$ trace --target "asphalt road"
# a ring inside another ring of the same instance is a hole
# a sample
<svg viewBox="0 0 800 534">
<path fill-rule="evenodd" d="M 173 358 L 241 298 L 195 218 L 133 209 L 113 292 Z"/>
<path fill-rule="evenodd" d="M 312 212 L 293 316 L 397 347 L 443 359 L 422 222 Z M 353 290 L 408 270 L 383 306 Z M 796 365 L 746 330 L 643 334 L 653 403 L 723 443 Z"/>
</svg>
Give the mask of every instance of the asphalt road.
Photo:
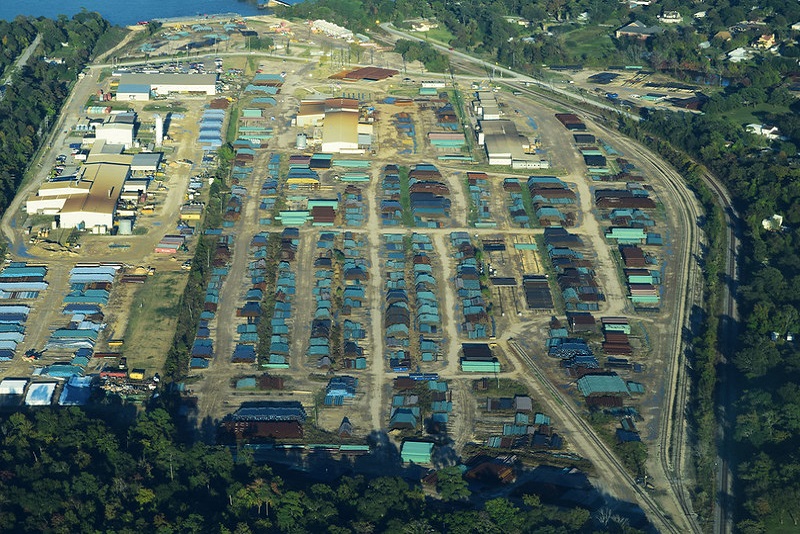
<svg viewBox="0 0 800 534">
<path fill-rule="evenodd" d="M 34 40 L 21 54 L 10 69 L 2 84 L 5 85 L 9 83 L 14 73 L 27 63 L 31 55 L 41 41 L 42 35 L 38 33 Z"/>
</svg>

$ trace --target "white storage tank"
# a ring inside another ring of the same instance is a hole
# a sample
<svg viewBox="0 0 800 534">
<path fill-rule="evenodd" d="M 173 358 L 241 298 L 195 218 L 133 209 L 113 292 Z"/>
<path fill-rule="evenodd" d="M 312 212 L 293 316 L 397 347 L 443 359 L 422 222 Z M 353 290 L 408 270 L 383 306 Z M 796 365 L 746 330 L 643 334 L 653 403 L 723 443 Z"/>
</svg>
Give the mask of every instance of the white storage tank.
<svg viewBox="0 0 800 534">
<path fill-rule="evenodd" d="M 307 138 L 306 134 L 302 133 L 298 133 L 296 137 L 296 149 L 301 150 L 305 150 L 307 146 Z"/>
</svg>

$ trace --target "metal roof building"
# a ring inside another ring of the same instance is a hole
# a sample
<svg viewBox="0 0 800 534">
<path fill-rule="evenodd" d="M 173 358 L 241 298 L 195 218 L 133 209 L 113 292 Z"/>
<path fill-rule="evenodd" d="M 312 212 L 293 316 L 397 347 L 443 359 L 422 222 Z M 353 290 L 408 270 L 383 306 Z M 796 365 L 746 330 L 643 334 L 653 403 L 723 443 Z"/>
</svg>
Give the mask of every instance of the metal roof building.
<svg viewBox="0 0 800 534">
<path fill-rule="evenodd" d="M 4 378 L 0 383 L 0 396 L 9 395 L 22 396 L 29 379 Z"/>
<path fill-rule="evenodd" d="M 276 402 L 260 403 L 257 405 L 252 405 L 242 406 L 231 416 L 234 421 L 297 421 L 301 423 L 305 422 L 306 417 L 306 413 L 301 403 L 294 401 L 287 401 L 285 402 Z"/>
<path fill-rule="evenodd" d="M 122 191 L 122 187 L 130 172 L 130 167 L 124 165 L 102 164 L 89 164 L 84 166 L 84 170 L 81 180 L 91 182 L 88 194 L 70 196 L 65 200 L 59 213 L 61 226 L 67 228 L 81 227 L 92 228 L 98 226 L 112 228 L 115 214 L 117 201 Z"/>
<path fill-rule="evenodd" d="M 322 152 L 331 152 L 354 151 L 358 150 L 358 113 L 343 110 L 337 111 L 326 112 L 323 127 Z"/>
<path fill-rule="evenodd" d="M 133 137 L 134 125 L 127 123 L 108 122 L 108 123 L 99 124 L 95 129 L 95 135 L 96 141 L 104 141 L 108 145 L 123 145 L 126 150 L 133 145 Z"/>
<path fill-rule="evenodd" d="M 117 89 L 116 98 L 119 101 L 148 101 L 150 97 L 150 84 L 120 83 Z"/>
<path fill-rule="evenodd" d="M 577 380 L 577 386 L 580 392 L 586 397 L 594 395 L 605 394 L 629 394 L 628 388 L 624 380 L 615 374 L 609 374 L 605 375 L 586 375 Z"/>
<path fill-rule="evenodd" d="M 55 382 L 41 382 L 39 383 L 34 383 L 29 386 L 27 394 L 25 398 L 25 404 L 29 406 L 45 406 L 50 405 L 57 385 Z"/>
<path fill-rule="evenodd" d="M 434 447 L 434 443 L 413 441 L 406 441 L 402 443 L 401 452 L 401 458 L 404 463 L 411 462 L 418 464 L 430 464 L 432 452 Z"/>
<path fill-rule="evenodd" d="M 490 165 L 500 165 L 511 166 L 515 168 L 549 168 L 549 162 L 533 154 L 526 154 L 523 149 L 529 144 L 528 140 L 518 133 L 515 123 L 511 120 L 504 119 L 500 120 L 481 120 L 478 135 L 478 144 L 485 147 L 488 160 Z"/>
<path fill-rule="evenodd" d="M 216 74 L 177 74 L 169 73 L 163 74 L 159 73 L 155 74 L 136 73 L 134 74 L 123 74 L 120 79 L 119 88 L 133 89 L 137 91 L 141 91 L 142 86 L 148 86 L 149 90 L 158 95 L 167 95 L 171 93 L 203 93 L 207 95 L 216 95 Z M 141 98 L 141 92 L 132 92 L 124 93 L 122 99 L 118 90 L 117 99 L 124 100 L 132 95 Z"/>
</svg>

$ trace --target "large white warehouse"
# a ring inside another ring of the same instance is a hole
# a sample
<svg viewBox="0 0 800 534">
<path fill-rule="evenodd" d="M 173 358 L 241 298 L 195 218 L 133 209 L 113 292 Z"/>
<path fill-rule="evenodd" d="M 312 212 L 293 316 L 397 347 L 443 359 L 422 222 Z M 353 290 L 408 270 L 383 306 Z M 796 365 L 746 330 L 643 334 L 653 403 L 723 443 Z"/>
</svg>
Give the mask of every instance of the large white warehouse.
<svg viewBox="0 0 800 534">
<path fill-rule="evenodd" d="M 163 74 L 159 73 L 155 74 L 132 73 L 121 76 L 116 98 L 120 100 L 149 100 L 151 93 L 162 96 L 174 93 L 216 95 L 216 74 L 212 73 L 204 74 L 175 74 L 169 73 Z"/>
</svg>

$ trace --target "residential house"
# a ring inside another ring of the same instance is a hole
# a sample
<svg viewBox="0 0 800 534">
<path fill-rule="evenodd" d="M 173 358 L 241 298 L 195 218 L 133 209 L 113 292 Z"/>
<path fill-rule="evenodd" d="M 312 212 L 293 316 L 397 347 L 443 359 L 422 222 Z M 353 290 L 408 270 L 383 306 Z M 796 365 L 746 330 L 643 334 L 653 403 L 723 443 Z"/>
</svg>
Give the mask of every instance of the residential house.
<svg viewBox="0 0 800 534">
<path fill-rule="evenodd" d="M 754 44 L 754 47 L 764 50 L 767 50 L 773 47 L 776 43 L 776 39 L 774 34 L 762 34 Z"/>
<path fill-rule="evenodd" d="M 774 126 L 769 126 L 762 124 L 752 123 L 745 126 L 747 132 L 762 136 L 770 140 L 776 140 L 781 138 L 778 127 Z"/>
<path fill-rule="evenodd" d="M 728 53 L 728 60 L 732 63 L 738 63 L 743 61 L 747 61 L 753 58 L 753 53 L 749 49 L 742 47 L 738 47 Z"/>
<path fill-rule="evenodd" d="M 615 35 L 616 38 L 629 37 L 635 38 L 641 40 L 646 40 L 655 35 L 663 32 L 663 28 L 656 26 L 649 27 L 639 21 L 634 21 L 616 30 Z"/>
</svg>

